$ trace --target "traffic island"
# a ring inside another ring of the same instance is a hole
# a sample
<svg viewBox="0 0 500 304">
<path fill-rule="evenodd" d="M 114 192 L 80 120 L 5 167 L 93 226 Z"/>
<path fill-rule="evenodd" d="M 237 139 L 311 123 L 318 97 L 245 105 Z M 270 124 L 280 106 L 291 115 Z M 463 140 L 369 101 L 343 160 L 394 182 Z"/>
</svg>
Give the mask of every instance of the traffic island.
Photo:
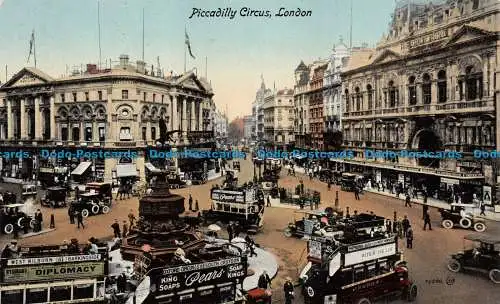
<svg viewBox="0 0 500 304">
<path fill-rule="evenodd" d="M 31 237 L 35 236 L 40 235 L 51 232 L 56 230 L 56 228 L 53 228 L 49 229 L 45 229 L 38 232 L 31 232 L 26 234 L 20 235 L 21 240 L 22 239 Z"/>
</svg>

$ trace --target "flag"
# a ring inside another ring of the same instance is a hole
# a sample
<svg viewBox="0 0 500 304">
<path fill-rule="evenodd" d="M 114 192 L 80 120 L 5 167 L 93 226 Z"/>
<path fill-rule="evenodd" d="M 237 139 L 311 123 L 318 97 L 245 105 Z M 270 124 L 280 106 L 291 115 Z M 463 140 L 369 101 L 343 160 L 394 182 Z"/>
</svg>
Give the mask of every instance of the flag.
<svg viewBox="0 0 500 304">
<path fill-rule="evenodd" d="M 187 35 L 187 31 L 185 31 L 185 44 L 187 45 L 190 56 L 194 59 L 195 59 L 195 57 L 192 53 L 191 47 L 188 34 Z"/>
<path fill-rule="evenodd" d="M 33 29 L 30 41 L 29 52 L 28 58 L 27 61 L 28 63 L 31 56 L 33 53 L 33 49 L 35 41 L 35 34 Z"/>
</svg>

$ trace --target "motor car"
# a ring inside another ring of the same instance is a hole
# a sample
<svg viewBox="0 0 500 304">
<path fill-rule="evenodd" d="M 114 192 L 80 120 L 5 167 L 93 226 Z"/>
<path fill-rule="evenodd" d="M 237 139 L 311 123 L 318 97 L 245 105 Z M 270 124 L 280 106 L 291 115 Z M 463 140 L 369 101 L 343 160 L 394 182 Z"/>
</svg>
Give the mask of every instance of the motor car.
<svg viewBox="0 0 500 304">
<path fill-rule="evenodd" d="M 88 217 L 89 215 L 106 214 L 110 212 L 111 203 L 111 199 L 104 199 L 97 193 L 87 192 L 79 195 L 78 200 L 71 203 L 71 205 L 75 211 L 81 212 L 83 217 Z"/>
<path fill-rule="evenodd" d="M 22 187 L 22 196 L 29 196 L 36 195 L 37 193 L 37 186 L 33 184 L 23 184 Z"/>
<path fill-rule="evenodd" d="M 323 182 L 330 182 L 333 178 L 333 172 L 331 170 L 327 169 L 323 169 L 318 172 L 319 180 Z"/>
<path fill-rule="evenodd" d="M 58 186 L 54 187 L 50 187 L 46 189 L 46 193 L 44 197 L 42 197 L 41 202 L 40 200 L 42 206 L 50 207 L 52 208 L 61 207 L 65 207 L 67 206 L 66 197 L 67 193 L 67 189 L 62 187 L 56 187 Z"/>
<path fill-rule="evenodd" d="M 204 184 L 206 183 L 208 178 L 208 174 L 203 171 L 194 171 L 192 172 L 191 173 L 191 180 L 192 184 Z"/>
<path fill-rule="evenodd" d="M 327 236 L 341 234 L 342 232 L 341 228 L 335 223 L 335 218 L 330 214 L 324 211 L 316 210 L 302 210 L 294 212 L 293 219 L 284 230 L 284 235 L 287 237 L 303 237 L 309 235 Z"/>
<path fill-rule="evenodd" d="M 466 270 L 485 273 L 493 283 L 500 284 L 500 237 L 492 236 L 481 234 L 472 234 L 464 236 L 464 250 L 451 255 L 451 258 L 447 266 L 450 271 L 455 273 L 462 272 Z M 471 247 L 471 241 L 473 245 Z"/>
<path fill-rule="evenodd" d="M 167 179 L 169 186 L 170 189 L 177 189 L 186 187 L 186 182 L 182 180 L 178 174 L 171 174 L 167 176 Z"/>
<path fill-rule="evenodd" d="M 9 191 L 7 191 L 3 193 L 3 204 L 7 205 L 12 204 L 16 204 L 17 202 L 17 198 L 16 194 L 13 193 Z"/>
<path fill-rule="evenodd" d="M 342 174 L 341 183 L 341 190 L 344 191 L 354 191 L 356 184 L 356 175 L 354 174 L 348 173 L 344 173 Z"/>
<path fill-rule="evenodd" d="M 20 207 L 24 207 L 24 204 L 10 204 L 2 206 L 4 208 L 5 214 L 4 220 L 2 224 L 3 225 L 2 230 L 5 234 L 9 234 L 13 233 L 15 224 L 20 230 L 24 228 L 23 218 L 28 217 L 29 224 L 32 229 L 35 227 L 35 220 L 24 212 L 20 211 Z"/>
<path fill-rule="evenodd" d="M 102 201 L 109 198 L 110 200 L 112 196 L 112 186 L 110 183 L 98 182 L 90 182 L 92 183 L 87 183 L 85 186 L 85 192 L 96 193 Z"/>
<path fill-rule="evenodd" d="M 451 229 L 455 227 L 459 227 L 465 229 L 473 229 L 478 232 L 482 232 L 486 231 L 487 227 L 486 223 L 483 219 L 475 217 L 472 213 L 465 212 L 464 207 L 458 206 L 452 204 L 450 209 L 438 209 L 441 215 L 442 221 L 441 223 L 443 227 L 447 229 Z"/>
</svg>

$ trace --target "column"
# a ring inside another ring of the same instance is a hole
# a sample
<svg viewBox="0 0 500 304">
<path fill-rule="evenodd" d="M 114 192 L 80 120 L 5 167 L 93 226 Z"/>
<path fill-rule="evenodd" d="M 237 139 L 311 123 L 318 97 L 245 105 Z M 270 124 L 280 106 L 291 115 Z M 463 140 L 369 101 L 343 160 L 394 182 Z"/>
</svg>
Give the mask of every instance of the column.
<svg viewBox="0 0 500 304">
<path fill-rule="evenodd" d="M 181 128 L 184 139 L 185 137 L 185 133 L 187 130 L 187 102 L 186 97 L 183 97 L 182 103 L 181 122 Z"/>
<path fill-rule="evenodd" d="M 56 128 L 55 115 L 56 117 L 55 108 L 55 102 L 54 97 L 50 97 L 50 138 L 51 140 L 55 140 L 56 138 Z"/>
<path fill-rule="evenodd" d="M 95 143 L 99 142 L 99 138 L 98 127 L 97 121 L 93 120 L 95 121 L 92 121 L 92 142 Z"/>
<path fill-rule="evenodd" d="M 490 56 L 488 59 L 490 63 L 489 66 L 489 75 L 488 73 L 489 81 L 488 96 L 492 96 L 495 94 L 495 90 L 496 88 L 494 87 L 496 71 L 496 67 L 495 58 L 497 56 Z"/>
<path fill-rule="evenodd" d="M 21 99 L 20 104 L 20 115 L 21 125 L 20 127 L 21 139 L 26 139 L 27 137 L 27 133 L 26 126 L 27 128 L 26 114 L 25 99 Z"/>
<path fill-rule="evenodd" d="M 171 103 L 172 113 L 170 121 L 171 121 L 171 130 L 177 130 L 178 128 L 178 118 L 177 99 L 177 94 L 176 96 L 175 94 L 171 96 Z"/>
<path fill-rule="evenodd" d="M 85 140 L 85 130 L 86 126 L 85 123 L 81 122 L 78 122 L 79 129 L 80 131 L 79 142 L 84 142 Z"/>
<path fill-rule="evenodd" d="M 148 141 L 148 142 L 153 140 L 151 136 L 151 121 L 148 120 L 146 126 L 146 141 Z"/>
<path fill-rule="evenodd" d="M 13 128 L 14 124 L 14 122 L 12 118 L 12 100 L 7 99 L 6 101 L 7 103 L 7 119 L 8 117 L 7 124 L 7 139 L 11 140 L 14 136 Z"/>
<path fill-rule="evenodd" d="M 488 90 L 489 86 L 488 87 L 489 80 L 488 75 L 489 77 L 489 56 L 487 55 L 486 54 L 483 58 L 483 91 L 481 95 L 485 97 L 490 95 Z"/>
<path fill-rule="evenodd" d="M 432 79 L 431 90 L 431 105 L 433 105 L 437 104 L 438 96 L 438 88 L 437 83 L 438 85 L 437 78 L 437 72 L 436 74 L 433 81 Z"/>
<path fill-rule="evenodd" d="M 42 136 L 41 137 L 42 127 L 41 122 L 40 103 L 40 97 L 36 97 L 34 101 L 34 113 L 35 133 L 35 140 L 41 140 Z"/>
<path fill-rule="evenodd" d="M 198 104 L 198 124 L 197 122 L 198 127 L 197 131 L 203 131 L 203 117 L 202 100 L 200 100 L 200 102 Z"/>
<path fill-rule="evenodd" d="M 191 103 L 191 115 L 190 120 L 191 118 L 191 131 L 195 131 L 196 129 L 196 101 L 193 99 Z"/>
<path fill-rule="evenodd" d="M 423 96 L 422 83 L 420 83 L 416 85 L 416 97 L 417 95 L 416 105 L 422 105 L 423 103 Z"/>
</svg>

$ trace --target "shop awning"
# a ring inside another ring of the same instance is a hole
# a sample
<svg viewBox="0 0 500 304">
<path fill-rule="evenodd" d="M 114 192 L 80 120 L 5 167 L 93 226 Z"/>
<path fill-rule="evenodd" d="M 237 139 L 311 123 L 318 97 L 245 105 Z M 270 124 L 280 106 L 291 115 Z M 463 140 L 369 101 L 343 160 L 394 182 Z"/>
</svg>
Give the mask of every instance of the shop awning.
<svg viewBox="0 0 500 304">
<path fill-rule="evenodd" d="M 157 168 L 152 164 L 148 162 L 146 164 L 145 162 L 145 167 L 151 172 L 158 173 L 156 172 L 161 172 L 161 170 Z"/>
<path fill-rule="evenodd" d="M 71 174 L 74 175 L 81 175 L 90 167 L 92 163 L 90 162 L 81 162 L 72 172 Z"/>
<path fill-rule="evenodd" d="M 117 178 L 124 177 L 132 177 L 137 176 L 137 169 L 135 165 L 133 164 L 118 164 L 116 167 Z"/>
</svg>

